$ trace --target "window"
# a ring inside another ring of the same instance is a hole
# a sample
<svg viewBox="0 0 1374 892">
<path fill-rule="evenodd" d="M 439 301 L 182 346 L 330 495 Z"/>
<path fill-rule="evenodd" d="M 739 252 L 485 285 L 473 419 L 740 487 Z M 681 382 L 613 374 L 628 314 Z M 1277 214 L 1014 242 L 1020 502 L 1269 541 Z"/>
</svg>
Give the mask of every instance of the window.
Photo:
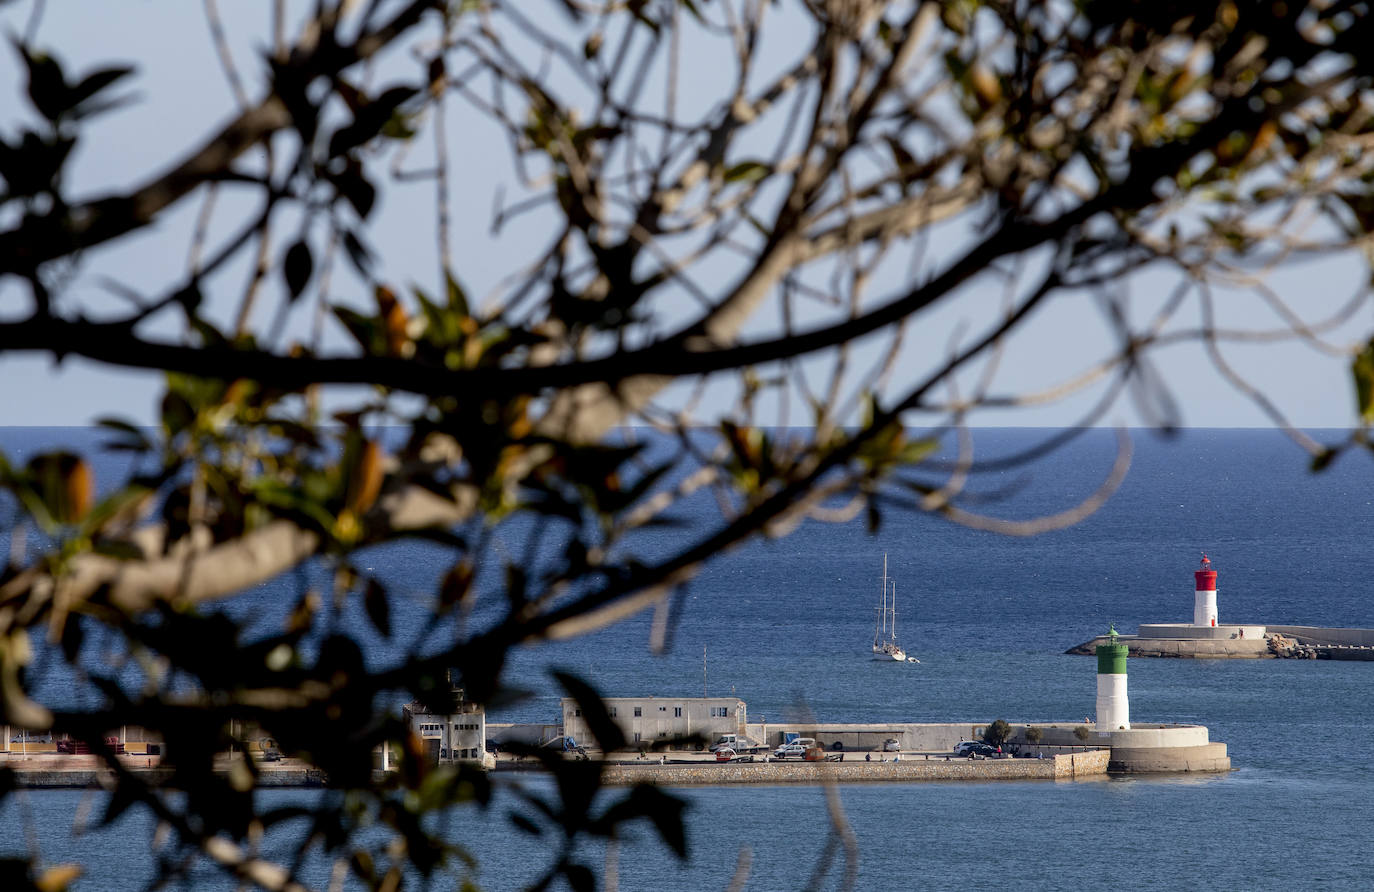
<svg viewBox="0 0 1374 892">
<path fill-rule="evenodd" d="M 674 717 L 682 717 L 682 707 L 674 707 Z"/>
<path fill-rule="evenodd" d="M 617 717 L 618 712 L 617 707 L 613 706 L 609 707 L 609 717 Z"/>
<path fill-rule="evenodd" d="M 634 732 L 633 738 L 636 743 L 641 742 L 641 736 L 640 732 Z"/>
<path fill-rule="evenodd" d="M 580 708 L 574 708 L 571 712 L 574 717 L 581 717 L 582 713 Z"/>
<path fill-rule="evenodd" d="M 666 707 L 662 706 L 660 706 L 658 711 L 665 712 L 666 712 Z"/>
<path fill-rule="evenodd" d="M 642 717 L 642 708 L 638 706 L 633 708 L 633 713 L 634 717 Z"/>
<path fill-rule="evenodd" d="M 710 710 L 711 717 L 728 717 L 729 713 L 729 707 L 712 707 Z"/>
</svg>

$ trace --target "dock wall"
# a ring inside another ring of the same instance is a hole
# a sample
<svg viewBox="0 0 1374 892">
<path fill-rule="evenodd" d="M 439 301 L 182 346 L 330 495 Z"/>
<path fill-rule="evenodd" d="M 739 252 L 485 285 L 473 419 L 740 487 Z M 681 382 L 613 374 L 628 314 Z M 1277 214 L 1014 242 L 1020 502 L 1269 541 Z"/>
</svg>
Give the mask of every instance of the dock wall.
<svg viewBox="0 0 1374 892">
<path fill-rule="evenodd" d="M 1223 640 L 1236 639 L 1257 640 L 1263 638 L 1268 627 L 1261 625 L 1221 624 L 1214 627 L 1185 624 L 1141 624 L 1138 628 L 1138 639 L 1159 638 L 1174 638 L 1198 640 Z"/>
<path fill-rule="evenodd" d="M 1247 658 L 1274 658 L 1264 634 L 1280 634 L 1301 644 L 1318 648 L 1317 658 L 1340 660 L 1374 660 L 1374 629 L 1342 628 L 1282 625 L 1227 625 L 1214 628 L 1175 624 L 1143 624 L 1139 627 L 1140 635 L 1119 635 L 1118 642 L 1127 646 L 1130 657 L 1200 658 L 1205 659 Z M 1108 643 L 1106 636 L 1098 636 L 1066 650 L 1067 654 L 1092 655 L 1098 645 Z"/>
<path fill-rule="evenodd" d="M 1118 637 L 1118 643 L 1127 646 L 1129 657 L 1195 658 L 1206 659 L 1266 659 L 1275 656 L 1269 651 L 1267 640 L 1258 637 L 1210 639 L 1206 638 L 1144 638 L 1123 635 Z M 1106 636 L 1099 636 L 1067 650 L 1067 654 L 1092 655 L 1098 645 L 1107 643 Z"/>
<path fill-rule="evenodd" d="M 950 780 L 1068 780 L 1106 775 L 1109 758 L 1108 750 L 1094 750 L 1039 759 L 1001 759 L 973 760 L 958 758 L 906 758 L 901 761 L 873 762 L 856 761 L 815 763 L 792 762 L 708 764 L 694 765 L 628 764 L 607 766 L 603 779 L 606 784 L 621 785 L 649 782 L 665 786 L 685 786 L 739 784 L 796 784 L 935 781 Z"/>
</svg>

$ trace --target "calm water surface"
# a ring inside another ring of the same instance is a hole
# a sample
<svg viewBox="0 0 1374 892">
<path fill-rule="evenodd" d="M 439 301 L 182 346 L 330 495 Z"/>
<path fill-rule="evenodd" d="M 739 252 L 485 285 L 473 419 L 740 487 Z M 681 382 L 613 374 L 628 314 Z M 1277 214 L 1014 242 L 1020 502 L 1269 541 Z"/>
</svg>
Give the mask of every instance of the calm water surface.
<svg viewBox="0 0 1374 892">
<path fill-rule="evenodd" d="M 1374 517 L 1374 462 L 1348 455 L 1322 475 L 1309 476 L 1303 456 L 1277 433 L 1253 431 L 1193 431 L 1169 442 L 1138 433 L 1132 474 L 1108 507 L 1073 529 L 1024 540 L 977 533 L 919 516 L 890 514 L 876 536 L 854 525 L 807 524 L 788 539 L 755 544 L 719 558 L 684 593 L 684 616 L 667 654 L 649 652 L 647 619 L 636 619 L 584 640 L 521 652 L 511 679 L 538 692 L 492 721 L 554 721 L 558 699 L 545 674 L 552 664 L 586 675 L 610 695 L 694 696 L 734 692 L 747 701 L 751 721 L 783 722 L 810 714 L 823 721 L 1075 720 L 1093 711 L 1095 663 L 1061 652 L 1107 627 L 1191 618 L 1193 568 L 1202 549 L 1217 563 L 1222 620 L 1374 627 L 1369 585 Z M 1374 737 L 1374 662 L 1134 660 L 1130 666 L 1131 715 L 1138 721 L 1201 722 L 1229 746 L 1236 771 L 1226 776 L 1046 783 L 853 785 L 839 793 L 858 842 L 857 888 L 953 889 L 981 885 L 1055 889 L 1117 877 L 1133 888 L 1254 889 L 1374 885 L 1362 854 L 1374 836 L 1374 769 L 1362 754 Z M 743 851 L 750 862 L 749 890 L 791 890 L 805 885 L 831 831 L 820 789 L 782 786 L 688 790 L 691 860 L 679 866 L 644 830 L 615 853 L 621 889 L 711 889 L 727 887 Z M 146 883 L 154 873 L 148 820 L 132 814 L 110 830 L 73 834 L 73 820 L 99 797 L 75 791 L 31 791 L 0 809 L 0 855 L 38 847 L 49 862 L 76 860 L 91 866 L 79 889 L 124 889 Z M 986 509 L 1014 519 L 1065 507 L 1092 489 L 1112 465 L 1112 434 L 1093 431 L 1035 467 L 979 479 L 975 487 L 1015 493 Z M 490 810 L 455 814 L 451 831 L 482 858 L 475 878 L 488 889 L 514 889 L 536 877 L 543 843 L 512 832 L 505 816 L 517 801 L 505 795 Z M 865 658 L 883 552 L 899 585 L 901 639 L 921 665 L 879 664 Z M 448 565 L 439 549 L 408 545 L 377 550 L 368 560 L 402 592 L 423 593 Z M 270 625 L 304 583 L 291 577 L 265 585 L 231 609 L 255 611 Z M 46 443 L 80 441 L 86 432 L 8 430 L 0 441 L 11 460 Z M 1006 454 L 1045 432 L 984 431 L 975 436 L 984 455 Z M 712 522 L 709 505 L 693 504 L 685 511 L 686 529 L 656 535 L 678 538 Z M 419 607 L 394 619 L 401 640 L 421 627 Z M 634 546 L 650 555 L 669 541 L 649 536 Z M 310 794 L 281 790 L 263 795 L 270 804 Z M 372 640 L 370 654 L 384 663 L 392 645 Z M 823 885 L 836 886 L 846 865 L 840 857 Z M 328 864 L 315 860 L 312 880 L 327 883 Z M 364 619 L 342 619 L 367 639 Z"/>
</svg>

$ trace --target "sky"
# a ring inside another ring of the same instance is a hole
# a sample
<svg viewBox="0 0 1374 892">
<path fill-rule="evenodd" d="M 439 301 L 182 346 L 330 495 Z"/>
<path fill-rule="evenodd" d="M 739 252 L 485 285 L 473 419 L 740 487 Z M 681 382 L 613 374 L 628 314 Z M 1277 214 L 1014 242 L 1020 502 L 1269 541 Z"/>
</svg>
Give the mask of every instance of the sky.
<svg viewBox="0 0 1374 892">
<path fill-rule="evenodd" d="M 134 102 L 99 119 L 73 157 L 71 182 L 77 194 L 100 195 L 151 175 L 161 159 L 178 156 L 234 113 L 235 101 L 217 60 L 202 4 L 183 0 L 129 0 L 119 3 L 47 4 L 37 32 L 40 44 L 53 49 L 71 77 L 110 63 L 134 63 L 139 73 L 126 83 Z M 0 358 L 0 423 L 8 425 L 82 425 L 112 414 L 143 424 L 155 421 L 161 384 L 157 374 L 121 371 L 79 359 L 27 355 Z M 499 185 L 510 178 L 505 144 L 489 122 L 456 112 L 450 122 L 450 154 L 462 175 L 454 185 L 454 254 L 472 293 L 480 294 L 521 262 L 550 221 L 537 218 L 515 224 L 494 238 L 489 225 Z M 1329 354 L 1302 343 L 1228 345 L 1225 359 L 1301 428 L 1348 427 L 1357 422 L 1348 354 Z M 994 390 L 1039 389 L 1070 379 L 1111 347 L 1110 334 L 1091 296 L 1067 293 L 1047 303 L 999 358 Z M 67 307 L 79 302 L 93 312 L 112 312 L 120 306 L 102 285 L 103 276 L 130 287 L 153 289 L 184 271 L 200 201 L 184 201 L 149 230 L 113 246 L 87 252 L 66 290 Z M 1220 374 L 1196 344 L 1159 349 L 1152 359 L 1186 427 L 1268 427 L 1274 422 Z M 400 282 L 429 282 L 438 266 L 433 233 L 433 202 L 426 189 L 386 186 L 368 232 L 383 265 L 382 276 Z M 907 339 L 894 379 L 913 380 L 931 359 L 947 355 L 951 344 L 995 318 L 1004 297 L 999 286 L 985 280 L 929 315 Z M 1358 257 L 1326 259 L 1282 272 L 1272 281 L 1276 292 L 1314 320 L 1367 286 L 1368 266 Z M 268 43 L 268 4 L 221 3 L 236 61 L 250 75 L 258 64 L 254 52 Z M 1064 426 L 1078 423 L 1097 395 L 1092 390 L 1033 409 L 985 412 L 972 419 L 978 425 Z M 11 140 L 29 115 L 17 53 L 0 51 L 0 133 Z M 1175 280 L 1151 272 L 1120 284 L 1141 319 L 1166 298 Z M 1223 321 L 1273 328 L 1250 294 L 1218 294 Z M 684 85 L 684 101 L 708 108 L 722 89 L 707 65 Z M 1374 329 L 1374 311 L 1367 307 L 1330 340 L 1342 346 L 1363 343 Z M 0 32 L 17 35 L 26 29 L 33 3 L 21 0 L 0 6 Z M 227 232 L 237 213 L 249 213 L 254 203 L 226 195 L 218 202 L 212 233 Z M 13 318 L 27 308 L 27 294 L 13 281 L 0 282 L 0 317 Z M 1152 418 L 1126 398 L 1100 420 L 1100 424 L 1137 426 Z M 795 44 L 783 18 L 772 33 L 772 51 L 783 59 Z M 729 406 L 724 392 L 711 391 L 703 407 L 706 417 Z M 241 286 L 249 271 L 243 262 L 223 277 L 227 292 Z M 338 299 L 366 306 L 365 291 L 342 283 Z M 855 355 L 874 362 L 883 342 L 870 338 Z M 291 316 L 292 331 L 305 332 L 312 324 L 308 312 Z M 955 253 L 961 236 L 953 232 L 936 245 Z M 1183 314 L 1179 324 L 1198 324 L 1198 315 Z M 339 332 L 325 342 L 343 345 Z M 768 331 L 767 319 L 750 331 Z"/>
</svg>

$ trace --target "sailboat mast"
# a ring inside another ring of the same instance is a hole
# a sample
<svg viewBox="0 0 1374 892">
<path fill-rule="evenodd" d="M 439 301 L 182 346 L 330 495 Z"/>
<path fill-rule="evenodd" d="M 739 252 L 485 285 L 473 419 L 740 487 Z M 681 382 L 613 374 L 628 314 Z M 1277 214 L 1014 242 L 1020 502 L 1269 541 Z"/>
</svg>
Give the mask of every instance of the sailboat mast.
<svg viewBox="0 0 1374 892">
<path fill-rule="evenodd" d="M 894 579 L 891 584 L 892 593 L 891 602 L 890 640 L 895 644 L 896 642 L 895 623 L 896 615 L 896 583 Z"/>
<path fill-rule="evenodd" d="M 883 590 L 881 623 L 884 636 L 886 636 L 888 628 L 887 596 L 888 592 L 887 563 L 887 556 L 885 552 L 884 558 L 882 586 Z"/>
</svg>

